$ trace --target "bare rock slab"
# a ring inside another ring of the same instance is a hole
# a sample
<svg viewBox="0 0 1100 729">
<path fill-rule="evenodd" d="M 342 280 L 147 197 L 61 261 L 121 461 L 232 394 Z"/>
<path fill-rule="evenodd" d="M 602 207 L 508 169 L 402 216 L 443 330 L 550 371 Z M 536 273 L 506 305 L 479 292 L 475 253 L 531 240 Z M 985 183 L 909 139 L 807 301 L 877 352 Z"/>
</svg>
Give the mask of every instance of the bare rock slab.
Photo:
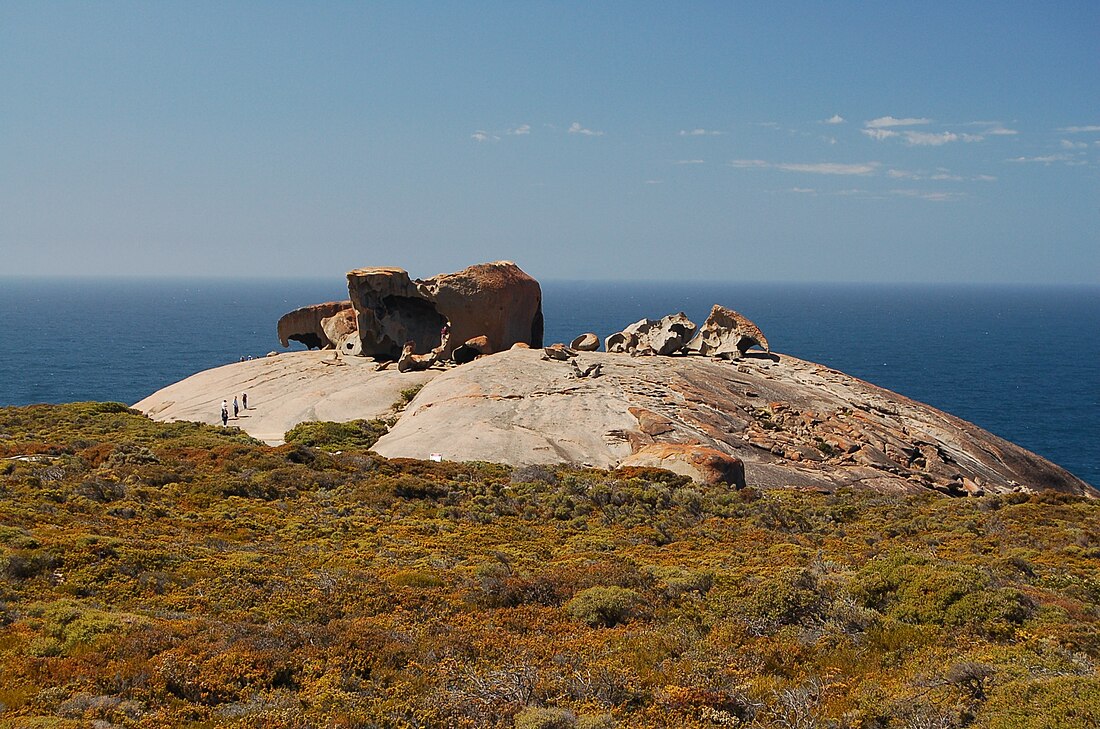
<svg viewBox="0 0 1100 729">
<path fill-rule="evenodd" d="M 357 358 L 336 360 L 332 351 L 294 351 L 254 360 L 230 364 L 200 372 L 151 394 L 133 406 L 156 421 L 195 421 L 220 426 L 220 402 L 248 392 L 248 408 L 229 420 L 229 426 L 239 428 L 256 438 L 273 445 L 281 444 L 286 431 L 301 422 L 318 420 L 339 422 L 386 417 L 392 413 L 392 405 L 401 398 L 402 390 L 427 382 L 441 372 L 436 370 L 402 373 L 395 370 L 375 371 L 373 362 Z"/>
<path fill-rule="evenodd" d="M 970 483 L 985 493 L 1050 489 L 1094 496 L 1095 490 L 1063 469 L 966 421 L 831 369 L 785 355 L 748 352 L 734 364 L 708 357 L 632 357 L 627 354 L 585 352 L 586 364 L 600 364 L 601 376 L 580 378 L 568 362 L 542 358 L 540 350 L 510 350 L 444 372 L 425 386 L 389 433 L 374 446 L 383 456 L 422 458 L 438 452 L 447 460 L 483 460 L 510 464 L 569 463 L 612 468 L 652 446 L 666 444 L 711 449 L 743 463 L 745 483 L 757 487 L 868 488 L 898 492 L 934 490 L 969 493 L 950 485 Z"/>
</svg>

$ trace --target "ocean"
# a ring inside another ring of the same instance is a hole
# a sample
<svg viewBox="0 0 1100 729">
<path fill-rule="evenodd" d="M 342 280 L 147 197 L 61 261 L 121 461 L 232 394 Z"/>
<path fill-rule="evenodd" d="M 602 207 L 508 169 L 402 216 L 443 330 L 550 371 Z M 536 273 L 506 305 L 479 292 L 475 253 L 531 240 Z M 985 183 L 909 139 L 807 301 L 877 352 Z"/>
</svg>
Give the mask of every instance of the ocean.
<svg viewBox="0 0 1100 729">
<path fill-rule="evenodd" d="M 738 310 L 757 323 L 775 351 L 818 362 L 950 412 L 1052 460 L 1093 485 L 1100 483 L 1100 287 L 971 286 L 543 281 L 547 345 L 592 330 L 602 338 L 639 319 L 683 311 L 701 325 L 714 302 Z M 274 330 L 278 317 L 299 306 L 348 297 L 342 280 L 24 279 L 0 278 L 0 406 L 102 399 L 131 404 L 162 387 L 204 369 L 281 349 Z"/>
</svg>

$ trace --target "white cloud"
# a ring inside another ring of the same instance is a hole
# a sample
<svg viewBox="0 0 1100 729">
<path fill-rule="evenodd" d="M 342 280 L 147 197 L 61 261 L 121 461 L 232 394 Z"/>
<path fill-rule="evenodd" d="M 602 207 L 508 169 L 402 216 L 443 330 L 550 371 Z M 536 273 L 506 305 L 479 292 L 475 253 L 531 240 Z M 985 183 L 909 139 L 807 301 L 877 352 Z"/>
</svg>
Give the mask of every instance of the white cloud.
<svg viewBox="0 0 1100 729">
<path fill-rule="evenodd" d="M 893 195 L 921 199 L 936 202 L 944 202 L 956 200 L 965 197 L 964 193 L 940 191 L 927 191 L 907 189 L 896 189 L 889 192 Z"/>
<path fill-rule="evenodd" d="M 1066 133 L 1093 133 L 1100 132 L 1100 125 L 1089 125 L 1085 126 L 1073 126 L 1061 128 L 1057 130 Z"/>
<path fill-rule="evenodd" d="M 754 168 L 758 169 L 767 168 L 793 172 L 800 172 L 814 174 L 845 175 L 867 175 L 873 173 L 879 166 L 878 162 L 850 164 L 838 163 L 773 163 L 762 160 L 733 160 L 729 164 L 736 168 Z"/>
<path fill-rule="evenodd" d="M 876 127 L 869 127 L 861 130 L 863 134 L 877 141 L 882 141 L 895 137 L 900 137 L 908 146 L 939 146 L 961 140 L 969 143 L 983 141 L 984 136 L 977 134 L 956 134 L 955 132 L 947 131 L 936 133 L 911 130 L 902 130 L 898 131 Z"/>
<path fill-rule="evenodd" d="M 991 120 L 980 120 L 965 123 L 961 126 L 974 127 L 986 127 L 980 132 L 980 136 L 1005 136 L 1018 134 L 1018 131 L 1004 127 L 1003 122 Z"/>
<path fill-rule="evenodd" d="M 715 136 L 722 135 L 723 132 L 715 130 L 709 130 L 700 128 L 689 130 L 680 130 L 678 133 L 679 136 Z"/>
<path fill-rule="evenodd" d="M 1074 142 L 1070 140 L 1064 139 L 1060 141 L 1060 146 L 1064 149 L 1070 150 L 1075 149 L 1086 149 L 1089 145 L 1085 142 Z"/>
<path fill-rule="evenodd" d="M 789 192 L 793 193 L 802 194 L 816 194 L 816 190 L 812 188 L 808 188 L 794 187 L 795 188 L 790 188 Z"/>
<path fill-rule="evenodd" d="M 866 122 L 865 126 L 870 129 L 884 128 L 888 127 L 922 125 L 931 123 L 931 119 L 925 118 L 895 118 L 891 116 L 884 116 Z"/>
<path fill-rule="evenodd" d="M 580 123 L 576 122 L 573 122 L 567 131 L 571 134 L 578 134 L 586 136 L 604 136 L 604 131 L 597 131 L 582 127 Z"/>
<path fill-rule="evenodd" d="M 489 141 L 498 141 L 499 137 L 483 130 L 478 130 L 470 136 L 479 143 Z"/>
<path fill-rule="evenodd" d="M 821 123 L 828 124 L 842 124 L 846 121 L 841 115 L 835 114 L 828 119 L 825 120 Z"/>
<path fill-rule="evenodd" d="M 905 131 L 903 135 L 907 144 L 911 146 L 940 146 L 944 144 L 958 140 L 959 136 L 952 132 L 932 133 L 909 131 Z"/>
<path fill-rule="evenodd" d="M 664 180 L 656 179 L 648 179 L 644 181 L 646 185 L 655 185 L 662 184 Z"/>
<path fill-rule="evenodd" d="M 873 173 L 880 164 L 876 162 L 856 164 L 828 163 L 800 164 L 780 164 L 774 165 L 779 169 L 796 172 L 804 172 L 816 174 L 847 175 L 865 175 Z"/>
<path fill-rule="evenodd" d="M 1073 157 L 1067 154 L 1054 154 L 1049 155 L 1030 157 L 1022 157 L 1012 158 L 1006 161 L 1020 163 L 1032 163 L 1049 164 L 1057 162 L 1061 162 L 1070 163 L 1074 161 Z"/>
<path fill-rule="evenodd" d="M 523 124 L 513 129 L 509 129 L 506 133 L 510 135 L 517 136 L 527 135 L 531 133 L 531 128 L 529 124 Z"/>
<path fill-rule="evenodd" d="M 691 165 L 704 164 L 705 161 L 701 159 L 687 159 L 683 160 L 678 160 L 673 163 L 679 165 Z"/>
<path fill-rule="evenodd" d="M 914 180 L 955 181 L 959 182 L 974 181 L 990 182 L 997 180 L 995 176 L 985 175 L 966 176 L 957 174 L 946 168 L 939 167 L 933 172 L 905 170 L 893 168 L 887 170 L 887 177 L 898 180 Z"/>
<path fill-rule="evenodd" d="M 898 132 L 885 129 L 880 129 L 876 128 L 868 129 L 864 128 L 861 132 L 866 135 L 878 141 L 882 141 L 889 138 L 899 136 Z"/>
</svg>

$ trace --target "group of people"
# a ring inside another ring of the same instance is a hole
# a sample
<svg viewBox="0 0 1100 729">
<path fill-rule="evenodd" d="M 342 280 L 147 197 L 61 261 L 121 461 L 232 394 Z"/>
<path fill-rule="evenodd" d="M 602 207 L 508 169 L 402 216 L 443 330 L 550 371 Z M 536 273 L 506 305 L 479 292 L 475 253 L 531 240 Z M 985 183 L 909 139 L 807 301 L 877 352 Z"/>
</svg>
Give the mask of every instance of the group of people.
<svg viewBox="0 0 1100 729">
<path fill-rule="evenodd" d="M 241 394 L 240 403 L 235 395 L 233 399 L 232 406 L 233 418 L 237 419 L 242 408 L 248 410 L 248 397 L 246 392 Z M 229 418 L 229 404 L 227 400 L 222 399 L 220 416 L 222 421 L 223 427 L 227 426 Z"/>
</svg>

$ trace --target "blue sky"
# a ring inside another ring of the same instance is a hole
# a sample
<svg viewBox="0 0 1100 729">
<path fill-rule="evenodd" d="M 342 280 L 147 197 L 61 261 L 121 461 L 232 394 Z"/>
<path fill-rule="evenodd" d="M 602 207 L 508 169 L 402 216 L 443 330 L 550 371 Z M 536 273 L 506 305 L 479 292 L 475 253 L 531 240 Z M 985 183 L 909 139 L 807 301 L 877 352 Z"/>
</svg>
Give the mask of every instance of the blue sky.
<svg viewBox="0 0 1100 729">
<path fill-rule="evenodd" d="M 539 278 L 811 281 L 1100 283 L 1100 3 L 884 3 L 199 2 L 71 3 L 7 0 L 0 4 L 0 246 L 6 275 L 93 275 L 338 276 L 351 267 L 394 264 L 424 276 L 486 260 L 511 259 Z"/>
</svg>

